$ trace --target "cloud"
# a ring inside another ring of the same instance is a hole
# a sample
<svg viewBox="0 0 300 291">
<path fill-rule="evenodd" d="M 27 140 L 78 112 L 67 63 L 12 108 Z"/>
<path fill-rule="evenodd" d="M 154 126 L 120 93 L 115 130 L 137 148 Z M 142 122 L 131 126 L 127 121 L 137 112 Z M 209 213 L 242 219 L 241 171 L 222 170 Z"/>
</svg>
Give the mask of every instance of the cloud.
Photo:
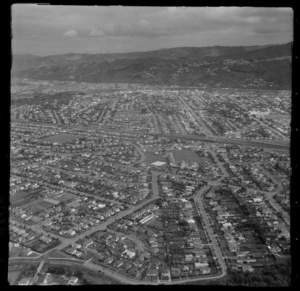
<svg viewBox="0 0 300 291">
<path fill-rule="evenodd" d="M 76 37 L 78 35 L 77 31 L 73 30 L 67 30 L 64 34 L 65 36 L 70 37 Z"/>
<path fill-rule="evenodd" d="M 292 37 L 292 30 L 293 10 L 289 8 L 228 7 L 150 7 L 96 6 L 67 6 L 20 4 L 15 4 L 12 8 L 12 20 L 13 38 L 17 41 L 22 41 L 29 46 L 28 40 L 32 40 L 32 47 L 37 47 L 38 42 L 42 48 L 45 43 L 62 43 L 68 50 L 74 38 L 79 41 L 76 45 L 84 47 L 84 50 L 88 49 L 98 51 L 102 49 L 106 51 L 116 50 L 121 51 L 126 46 L 126 51 L 146 50 L 165 47 L 178 46 L 195 46 L 226 45 L 230 44 L 235 45 L 278 43 L 282 43 L 290 41 Z M 38 35 L 36 39 L 31 35 Z M 99 43 L 99 38 L 104 41 Z M 72 47 L 75 51 L 78 47 Z"/>
<path fill-rule="evenodd" d="M 272 34 L 280 32 L 280 30 L 278 28 L 274 27 L 257 27 L 253 29 L 254 32 L 258 34 Z"/>
<path fill-rule="evenodd" d="M 261 18 L 257 16 L 253 16 L 245 18 L 245 22 L 250 24 L 254 24 L 259 23 L 261 22 Z"/>
<path fill-rule="evenodd" d="M 66 33 L 65 36 L 74 36 L 76 32 L 81 36 L 90 36 L 95 37 L 99 36 L 126 37 L 158 37 L 167 35 L 174 36 L 228 29 L 234 27 L 251 30 L 257 25 L 262 27 L 271 26 L 287 26 L 292 20 L 293 9 L 287 8 L 266 8 L 244 7 L 133 7 L 111 6 L 104 7 L 98 6 L 64 6 L 22 5 L 13 5 L 13 20 L 17 25 L 22 26 L 23 34 L 25 29 L 30 30 L 30 34 L 39 34 L 37 30 L 44 30 L 41 34 L 51 30 L 53 35 Z M 72 27 L 75 32 L 65 32 L 68 27 Z"/>
<path fill-rule="evenodd" d="M 91 29 L 91 30 L 89 34 L 89 36 L 97 37 L 98 36 L 103 36 L 105 35 L 104 31 L 96 28 L 95 28 Z"/>
</svg>

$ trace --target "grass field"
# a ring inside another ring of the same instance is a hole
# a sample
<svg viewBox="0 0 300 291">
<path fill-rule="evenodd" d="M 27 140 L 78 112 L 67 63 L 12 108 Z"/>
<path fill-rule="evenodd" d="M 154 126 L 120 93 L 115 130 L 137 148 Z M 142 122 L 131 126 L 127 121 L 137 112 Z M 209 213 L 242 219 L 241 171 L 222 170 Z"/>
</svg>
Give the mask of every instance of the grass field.
<svg viewBox="0 0 300 291">
<path fill-rule="evenodd" d="M 172 151 L 175 160 L 180 162 L 183 161 L 190 163 L 193 162 L 201 163 L 202 160 L 201 159 L 195 152 L 188 150 L 176 150 Z"/>
<path fill-rule="evenodd" d="M 183 285 L 210 285 L 221 286 L 226 284 L 226 282 L 230 276 L 228 274 L 223 277 L 219 279 L 211 280 L 204 280 L 194 281 L 186 283 L 181 284 Z"/>
<path fill-rule="evenodd" d="M 291 117 L 290 115 L 276 114 L 272 115 L 268 115 L 264 117 L 267 119 L 285 119 L 289 120 Z"/>
<path fill-rule="evenodd" d="M 57 250 L 54 250 L 49 253 L 48 254 L 49 257 L 52 258 L 73 258 L 73 257 L 66 254 Z"/>
<path fill-rule="evenodd" d="M 29 205 L 27 205 L 22 209 L 26 209 L 26 211 L 31 212 L 34 214 L 38 212 L 42 211 L 52 206 L 54 206 L 50 203 L 46 202 L 42 200 L 37 200 L 39 201 L 35 201 Z"/>
<path fill-rule="evenodd" d="M 148 223 L 147 222 L 147 226 L 154 227 L 154 228 L 163 230 L 164 228 L 164 227 L 161 221 L 156 219 L 154 220 L 153 220 Z"/>
<path fill-rule="evenodd" d="M 152 163 L 156 161 L 167 162 L 167 159 L 159 155 L 157 155 L 151 152 L 146 152 L 145 155 L 146 159 L 145 160 L 146 163 Z"/>
<path fill-rule="evenodd" d="M 13 247 L 9 252 L 9 257 L 20 257 L 24 255 L 23 248 L 21 247 Z"/>
<path fill-rule="evenodd" d="M 22 272 L 19 270 L 11 270 L 13 271 L 8 271 L 8 280 L 10 285 L 12 285 L 16 284 L 16 280 L 18 279 L 19 275 Z"/>
<path fill-rule="evenodd" d="M 72 141 L 73 140 L 81 137 L 80 135 L 64 134 L 57 134 L 59 135 L 50 136 L 44 139 L 54 142 L 58 142 L 57 143 L 61 144 Z"/>
<path fill-rule="evenodd" d="M 84 277 L 91 285 L 95 285 L 112 284 L 121 284 L 121 283 L 109 277 L 103 275 L 99 273 L 98 273 L 94 275 L 88 274 L 89 273 L 84 273 Z"/>
<path fill-rule="evenodd" d="M 66 268 L 67 269 L 71 269 L 74 271 L 78 270 L 82 272 L 83 276 L 83 279 L 89 283 L 87 284 L 94 285 L 113 284 L 121 284 L 120 282 L 97 271 L 92 270 L 79 265 L 74 265 L 74 263 L 72 267 L 72 263 L 68 263 L 60 264 L 57 262 L 60 265 Z M 50 264 L 53 265 L 53 263 Z"/>
</svg>

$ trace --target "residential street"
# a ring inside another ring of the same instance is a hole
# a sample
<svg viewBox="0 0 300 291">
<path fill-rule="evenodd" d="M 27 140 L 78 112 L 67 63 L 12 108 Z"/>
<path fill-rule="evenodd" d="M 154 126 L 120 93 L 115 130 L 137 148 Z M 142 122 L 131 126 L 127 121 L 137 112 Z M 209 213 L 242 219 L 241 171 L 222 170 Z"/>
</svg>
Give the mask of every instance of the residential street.
<svg viewBox="0 0 300 291">
<path fill-rule="evenodd" d="M 211 241 L 211 244 L 213 248 L 215 254 L 218 259 L 218 261 L 220 264 L 222 270 L 222 274 L 226 275 L 227 271 L 227 267 L 225 262 L 223 258 L 223 255 L 220 248 L 218 243 L 215 237 L 215 235 L 213 231 L 203 204 L 202 198 L 202 194 L 210 187 L 206 186 L 198 192 L 197 193 L 194 197 L 195 201 L 198 203 L 199 207 L 199 212 L 202 216 L 204 225 L 206 228 L 207 233 Z"/>
</svg>

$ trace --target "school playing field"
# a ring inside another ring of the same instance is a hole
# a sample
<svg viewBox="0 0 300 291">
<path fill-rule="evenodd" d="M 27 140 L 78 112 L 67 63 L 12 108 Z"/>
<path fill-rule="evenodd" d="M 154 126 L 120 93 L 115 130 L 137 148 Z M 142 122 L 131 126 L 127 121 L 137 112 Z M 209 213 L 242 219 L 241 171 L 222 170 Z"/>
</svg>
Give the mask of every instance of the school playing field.
<svg viewBox="0 0 300 291">
<path fill-rule="evenodd" d="M 184 161 L 188 163 L 194 162 L 199 163 L 203 162 L 205 159 L 198 156 L 194 151 L 188 150 L 176 150 L 172 151 L 175 160 L 179 162 Z"/>
</svg>

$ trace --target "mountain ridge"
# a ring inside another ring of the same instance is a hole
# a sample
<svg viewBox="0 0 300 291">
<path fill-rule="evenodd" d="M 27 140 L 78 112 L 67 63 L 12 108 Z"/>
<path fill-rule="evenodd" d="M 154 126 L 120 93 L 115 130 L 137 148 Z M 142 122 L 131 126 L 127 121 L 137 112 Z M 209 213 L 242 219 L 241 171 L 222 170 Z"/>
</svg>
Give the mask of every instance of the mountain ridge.
<svg viewBox="0 0 300 291">
<path fill-rule="evenodd" d="M 258 46 L 222 46 L 200 47 L 179 47 L 143 52 L 96 54 L 82 54 L 72 53 L 48 56 L 20 55 L 13 55 L 12 76 L 46 80 L 71 80 L 81 82 L 130 83 L 175 85 L 182 86 L 197 85 L 239 87 L 265 87 L 277 89 L 289 89 L 291 85 L 291 68 L 292 43 Z"/>
</svg>

